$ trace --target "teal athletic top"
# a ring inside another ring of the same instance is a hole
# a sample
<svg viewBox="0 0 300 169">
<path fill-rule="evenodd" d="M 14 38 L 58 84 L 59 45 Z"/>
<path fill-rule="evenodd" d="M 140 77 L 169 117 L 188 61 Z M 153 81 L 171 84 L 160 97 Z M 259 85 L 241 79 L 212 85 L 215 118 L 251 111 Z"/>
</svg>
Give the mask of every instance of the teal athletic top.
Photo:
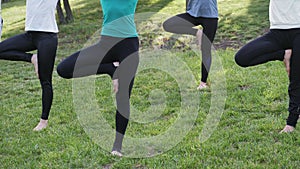
<svg viewBox="0 0 300 169">
<path fill-rule="evenodd" d="M 138 0 L 100 0 L 101 6 L 102 6 L 103 16 L 103 22 L 101 35 L 124 38 L 135 37 L 139 36 L 138 35 L 136 30 L 136 26 L 134 20 L 134 15 L 136 8 Z"/>
<path fill-rule="evenodd" d="M 217 0 L 189 0 L 188 4 L 187 5 L 187 14 L 188 12 L 191 16 L 196 17 L 214 18 L 218 18 L 218 11 L 217 4 Z"/>
</svg>

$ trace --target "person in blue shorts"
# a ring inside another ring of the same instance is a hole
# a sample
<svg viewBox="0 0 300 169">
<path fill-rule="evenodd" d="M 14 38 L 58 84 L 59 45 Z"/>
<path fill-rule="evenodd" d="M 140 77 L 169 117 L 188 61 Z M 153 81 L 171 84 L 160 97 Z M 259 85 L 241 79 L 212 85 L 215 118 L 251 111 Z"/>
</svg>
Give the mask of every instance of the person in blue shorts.
<svg viewBox="0 0 300 169">
<path fill-rule="evenodd" d="M 122 156 L 121 149 L 123 140 L 128 123 L 130 112 L 130 98 L 135 76 L 139 62 L 139 41 L 135 23 L 134 22 L 134 15 L 138 0 L 99 0 L 102 6 L 103 16 L 103 22 L 100 40 L 96 44 L 76 52 L 61 62 L 57 67 L 57 71 L 60 76 L 67 79 L 73 78 L 77 78 L 91 75 L 108 74 L 113 80 L 114 91 L 116 95 L 117 108 L 116 113 L 116 135 L 112 150 L 112 155 Z"/>
<path fill-rule="evenodd" d="M 246 67 L 259 65 L 271 61 L 284 61 L 286 68 L 289 78 L 289 86 L 288 90 L 289 96 L 289 115 L 286 122 L 286 125 L 281 132 L 291 132 L 295 129 L 300 112 L 300 68 L 298 64 L 300 63 L 300 0 L 270 0 L 269 12 L 270 28 L 269 32 L 258 38 L 250 42 L 244 46 L 239 50 L 235 56 L 235 60 L 238 65 L 242 67 Z"/>
<path fill-rule="evenodd" d="M 214 40 L 217 29 L 218 23 L 218 15 L 217 0 L 186 0 L 186 12 L 179 14 L 168 19 L 163 23 L 163 27 L 165 31 L 178 34 L 186 34 L 196 36 L 200 47 L 202 52 L 201 80 L 199 86 L 196 88 L 200 90 L 208 88 L 207 80 L 211 64 L 211 48 L 213 40 Z M 197 29 L 193 27 L 201 25 L 203 29 Z"/>
</svg>

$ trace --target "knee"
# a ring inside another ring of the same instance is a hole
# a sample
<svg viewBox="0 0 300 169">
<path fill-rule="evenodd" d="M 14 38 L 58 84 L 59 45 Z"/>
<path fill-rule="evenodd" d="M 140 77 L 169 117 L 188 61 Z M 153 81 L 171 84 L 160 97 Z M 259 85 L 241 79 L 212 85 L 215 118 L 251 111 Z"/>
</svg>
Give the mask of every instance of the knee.
<svg viewBox="0 0 300 169">
<path fill-rule="evenodd" d="M 41 85 L 43 90 L 46 91 L 52 91 L 53 89 L 52 88 L 52 84 L 51 80 L 46 80 L 40 79 L 40 83 Z"/>
<path fill-rule="evenodd" d="M 63 78 L 68 79 L 72 78 L 72 73 L 71 73 L 65 69 L 62 63 L 60 63 L 57 67 L 57 72 L 59 76 Z"/>
<path fill-rule="evenodd" d="M 169 19 L 165 21 L 165 23 L 164 21 L 162 25 L 164 30 L 168 32 L 170 29 L 170 28 L 172 25 Z"/>
<path fill-rule="evenodd" d="M 248 67 L 249 66 L 247 62 L 244 58 L 245 58 L 242 52 L 240 51 L 238 51 L 235 56 L 235 60 L 236 64 L 242 67 Z"/>
</svg>

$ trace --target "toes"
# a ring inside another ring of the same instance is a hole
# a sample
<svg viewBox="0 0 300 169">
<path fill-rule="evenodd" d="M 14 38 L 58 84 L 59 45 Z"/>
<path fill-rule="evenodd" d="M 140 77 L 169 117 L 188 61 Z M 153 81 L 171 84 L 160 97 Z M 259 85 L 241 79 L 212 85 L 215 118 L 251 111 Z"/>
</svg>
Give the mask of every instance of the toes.
<svg viewBox="0 0 300 169">
<path fill-rule="evenodd" d="M 47 127 L 48 123 L 48 120 L 43 120 L 41 119 L 37 126 L 32 130 L 35 131 L 39 131 Z"/>
<path fill-rule="evenodd" d="M 115 156 L 122 157 L 123 156 L 121 152 L 116 151 L 112 151 L 111 154 Z"/>
</svg>

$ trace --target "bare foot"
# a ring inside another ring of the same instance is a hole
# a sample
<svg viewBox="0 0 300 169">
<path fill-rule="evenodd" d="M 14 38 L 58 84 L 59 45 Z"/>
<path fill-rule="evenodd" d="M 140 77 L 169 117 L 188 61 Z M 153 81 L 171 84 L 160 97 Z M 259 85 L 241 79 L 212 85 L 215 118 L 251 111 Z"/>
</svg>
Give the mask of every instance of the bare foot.
<svg viewBox="0 0 300 169">
<path fill-rule="evenodd" d="M 201 46 L 202 40 L 203 30 L 201 29 L 199 29 L 196 34 L 197 41 L 200 48 L 201 50 Z"/>
<path fill-rule="evenodd" d="M 288 133 L 293 132 L 295 128 L 293 127 L 294 126 L 286 125 L 283 130 L 280 131 L 280 133 Z"/>
<path fill-rule="evenodd" d="M 113 85 L 113 92 L 116 94 L 118 91 L 119 86 L 118 79 L 114 79 L 113 81 L 112 79 Z M 119 62 L 113 62 L 113 64 L 116 68 L 117 67 L 119 66 Z"/>
<path fill-rule="evenodd" d="M 33 54 L 31 60 L 31 61 L 34 66 L 36 75 L 38 76 L 36 77 L 39 77 L 38 70 L 38 59 L 37 54 Z"/>
<path fill-rule="evenodd" d="M 290 49 L 286 49 L 288 50 L 285 50 L 284 60 L 283 61 L 285 65 L 287 73 L 288 73 L 288 76 L 290 76 L 290 61 L 292 53 L 292 50 Z"/>
<path fill-rule="evenodd" d="M 32 130 L 37 131 L 39 131 L 47 127 L 48 123 L 48 120 L 46 120 L 40 119 L 40 121 L 37 126 Z"/>
<path fill-rule="evenodd" d="M 197 90 L 201 90 L 209 88 L 208 87 L 207 83 L 201 81 L 198 87 L 197 86 Z"/>
<path fill-rule="evenodd" d="M 113 92 L 116 94 L 118 91 L 119 86 L 118 79 L 114 79 L 113 81 L 112 79 L 113 85 Z"/>
<path fill-rule="evenodd" d="M 115 156 L 122 157 L 123 156 L 121 152 L 115 150 L 110 153 Z"/>
</svg>

